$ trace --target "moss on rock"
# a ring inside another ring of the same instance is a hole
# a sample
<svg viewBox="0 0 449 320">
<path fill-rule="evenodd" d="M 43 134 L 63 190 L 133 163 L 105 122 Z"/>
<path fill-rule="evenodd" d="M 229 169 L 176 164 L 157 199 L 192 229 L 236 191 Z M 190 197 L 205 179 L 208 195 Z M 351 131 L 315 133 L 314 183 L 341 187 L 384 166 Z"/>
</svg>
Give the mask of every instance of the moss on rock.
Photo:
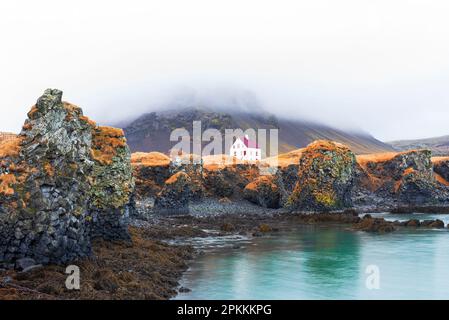
<svg viewBox="0 0 449 320">
<path fill-rule="evenodd" d="M 133 188 L 129 151 L 122 131 L 118 129 L 99 127 L 83 115 L 81 108 L 66 102 L 62 102 L 62 91 L 48 88 L 29 112 L 19 138 L 0 144 L 0 261 L 13 261 L 18 258 L 30 257 L 40 263 L 65 262 L 90 254 L 92 233 L 97 227 L 106 233 L 113 229 L 109 223 L 111 219 L 115 221 L 122 217 Z M 107 218 L 92 224 L 99 212 L 108 213 Z M 119 227 L 127 228 L 122 222 Z"/>
<path fill-rule="evenodd" d="M 278 186 L 274 182 L 273 176 L 261 176 L 255 180 L 247 185 L 244 190 L 244 198 L 250 201 L 263 207 L 270 208 L 279 208 L 280 204 L 280 194 Z"/>
<path fill-rule="evenodd" d="M 350 192 L 353 185 L 353 179 L 355 168 L 355 155 L 345 146 L 341 144 L 329 141 L 318 140 L 309 145 L 303 150 L 299 163 L 298 179 L 292 193 L 286 202 L 286 206 L 293 209 L 301 209 L 317 211 L 335 210 L 350 207 L 351 205 Z"/>
</svg>

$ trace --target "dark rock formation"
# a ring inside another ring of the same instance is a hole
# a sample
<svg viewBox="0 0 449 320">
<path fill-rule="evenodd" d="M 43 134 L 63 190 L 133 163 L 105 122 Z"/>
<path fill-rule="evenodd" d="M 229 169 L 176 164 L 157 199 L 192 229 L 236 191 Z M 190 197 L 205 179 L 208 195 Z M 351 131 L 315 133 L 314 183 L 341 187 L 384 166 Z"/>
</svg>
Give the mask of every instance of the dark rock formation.
<svg viewBox="0 0 449 320">
<path fill-rule="evenodd" d="M 353 225 L 353 229 L 363 231 L 369 232 L 384 233 L 395 231 L 394 223 L 392 222 L 386 221 L 385 219 L 381 218 L 374 218 L 369 215 L 365 215 L 361 220 Z"/>
<path fill-rule="evenodd" d="M 380 159 L 363 159 L 359 161 L 359 174 L 356 175 L 356 186 L 353 196 L 354 202 L 358 204 L 362 202 L 369 203 L 377 203 L 381 201 L 385 204 L 391 206 L 426 206 L 442 204 L 448 200 L 448 196 L 447 187 L 440 183 L 435 178 L 431 157 L 431 152 L 426 150 L 420 150 L 401 153 L 392 156 L 387 155 Z"/>
<path fill-rule="evenodd" d="M 440 176 L 447 182 L 449 182 L 449 158 L 446 157 L 446 158 L 437 159 L 433 164 L 434 164 L 434 171 Z"/>
<path fill-rule="evenodd" d="M 418 228 L 416 227 L 435 228 L 444 228 L 444 222 L 438 219 L 432 220 L 425 220 L 421 221 L 417 219 L 409 219 L 411 220 L 401 221 L 394 221 L 393 224 L 397 226 L 406 227 L 411 227 Z"/>
<path fill-rule="evenodd" d="M 190 213 L 190 204 L 198 204 L 206 198 L 219 207 L 226 207 L 226 204 L 243 199 L 243 191 L 247 184 L 260 176 L 260 171 L 258 166 L 254 164 L 234 164 L 223 166 L 204 166 L 203 161 L 195 156 L 189 155 L 182 155 L 173 160 L 158 152 L 138 153 L 132 155 L 132 163 L 136 186 L 134 197 L 135 206 L 132 215 L 137 218 L 148 219 L 153 213 Z"/>
<path fill-rule="evenodd" d="M 316 141 L 305 148 L 279 157 L 282 161 L 278 162 L 277 171 L 266 168 L 268 162 L 257 165 L 245 163 L 215 164 L 207 163 L 203 165 L 201 159 L 195 159 L 191 156 L 185 156 L 173 161 L 161 153 L 136 153 L 133 165 L 137 185 L 135 197 L 137 217 L 161 212 L 167 209 L 182 209 L 184 213 L 189 213 L 189 204 L 193 201 L 209 200 L 219 203 L 207 209 L 213 210 L 226 204 L 238 204 L 243 198 L 266 208 L 285 208 L 289 210 L 301 210 L 317 212 L 335 211 L 347 209 L 353 206 L 367 210 L 380 208 L 389 210 L 398 209 L 410 211 L 415 208 L 430 209 L 440 211 L 441 206 L 447 205 L 449 200 L 449 187 L 443 182 L 444 169 L 440 169 L 441 176 L 435 175 L 430 152 L 424 150 L 399 153 L 390 153 L 358 156 L 356 161 L 354 154 L 345 146 L 331 141 Z M 172 186 L 167 186 L 166 181 L 180 171 L 187 175 L 182 183 L 189 187 L 177 195 Z M 272 176 L 262 176 L 267 172 L 273 172 Z M 438 168 L 444 168 L 443 161 Z"/>
<path fill-rule="evenodd" d="M 186 212 L 188 211 L 188 206 L 189 202 L 193 195 L 192 188 L 192 180 L 186 172 L 179 171 L 168 179 L 165 183 L 165 186 L 157 196 L 155 206 L 161 209 L 164 209 L 171 212 L 179 213 L 183 211 Z"/>
<path fill-rule="evenodd" d="M 352 187 L 356 161 L 355 156 L 348 148 L 340 144 L 327 141 L 316 141 L 303 150 L 299 165 L 298 180 L 292 193 L 287 201 L 286 206 L 291 208 L 318 211 L 333 210 L 345 208 L 351 206 L 351 200 L 350 196 Z"/>
<path fill-rule="evenodd" d="M 155 197 L 163 188 L 166 180 L 169 179 L 172 174 L 170 168 L 171 161 L 169 157 L 158 152 L 153 152 L 149 153 L 133 153 L 131 161 L 133 168 L 133 175 L 135 179 L 135 196 L 140 200 L 151 197 Z"/>
<path fill-rule="evenodd" d="M 275 175 L 275 182 L 278 187 L 280 195 L 280 206 L 286 206 L 288 200 L 293 191 L 294 190 L 298 180 L 299 164 L 291 164 L 284 167 L 279 167 Z"/>
<path fill-rule="evenodd" d="M 61 263 L 91 254 L 91 231 L 96 235 L 112 235 L 102 223 L 114 221 L 115 226 L 120 225 L 121 233 L 126 232 L 126 224 L 122 224 L 121 218 L 133 188 L 131 170 L 126 169 L 129 165 L 129 152 L 123 139 L 119 147 L 113 143 L 101 147 L 98 138 L 103 129 L 84 116 L 81 109 L 71 104 L 61 101 L 62 91 L 48 89 L 28 114 L 28 118 L 19 137 L 0 146 L 0 261 L 11 261 L 25 257 L 34 259 L 37 263 Z M 99 213 L 109 218 L 97 219 Z"/>
<path fill-rule="evenodd" d="M 91 151 L 94 160 L 94 164 L 91 177 L 91 184 L 89 208 L 92 219 L 92 226 L 91 237 L 100 237 L 107 240 L 130 239 L 128 231 L 129 203 L 131 195 L 134 189 L 134 183 L 132 175 L 132 169 L 130 161 L 130 152 L 128 147 L 122 130 L 109 127 L 97 127 L 93 130 Z"/>
<path fill-rule="evenodd" d="M 206 168 L 203 175 L 204 179 L 204 183 L 206 190 L 211 196 L 224 197 L 229 197 L 233 196 L 237 197 L 241 196 L 242 192 L 247 185 L 249 183 L 260 176 L 260 171 L 257 165 L 251 164 L 233 164 L 220 168 Z"/>
<path fill-rule="evenodd" d="M 411 219 L 407 221 L 406 220 L 405 226 L 410 227 L 419 227 L 421 224 L 419 220 L 417 219 Z"/>
<path fill-rule="evenodd" d="M 427 150 L 423 150 L 421 151 L 414 151 L 399 155 L 392 159 L 388 164 L 389 165 L 388 169 L 396 171 L 399 185 L 395 185 L 400 202 L 414 204 L 428 203 L 430 199 L 439 197 L 435 192 L 437 185 L 433 172 L 433 166 L 431 160 L 431 152 Z"/>
<path fill-rule="evenodd" d="M 226 169 L 222 170 L 216 170 L 206 171 L 204 175 L 204 182 L 206 190 L 211 194 L 220 197 L 231 197 L 234 192 L 234 184 L 229 177 L 228 173 L 231 172 Z"/>
<path fill-rule="evenodd" d="M 274 182 L 274 176 L 261 176 L 252 182 L 247 185 L 244 190 L 244 198 L 263 207 L 270 208 L 280 208 L 280 194 L 278 186 Z"/>
<path fill-rule="evenodd" d="M 185 174 L 189 178 L 188 189 L 189 194 L 188 201 L 196 201 L 202 199 L 205 191 L 204 189 L 203 176 L 203 165 L 202 161 L 195 156 L 189 155 L 184 157 L 179 161 L 171 162 L 170 167 L 170 172 L 172 175 L 172 177 L 179 173 Z M 165 183 L 165 185 L 172 180 L 168 179 Z"/>
<path fill-rule="evenodd" d="M 442 220 L 436 219 L 434 220 L 425 220 L 421 222 L 421 226 L 425 227 L 434 228 L 444 228 L 444 222 Z"/>
</svg>

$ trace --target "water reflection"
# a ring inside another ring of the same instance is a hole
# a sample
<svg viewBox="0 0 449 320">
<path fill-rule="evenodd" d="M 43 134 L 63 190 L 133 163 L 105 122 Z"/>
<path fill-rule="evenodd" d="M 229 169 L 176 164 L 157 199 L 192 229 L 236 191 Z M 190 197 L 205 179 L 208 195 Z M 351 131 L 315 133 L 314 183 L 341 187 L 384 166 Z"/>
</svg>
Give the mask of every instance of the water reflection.
<svg viewBox="0 0 449 320">
<path fill-rule="evenodd" d="M 305 244 L 303 253 L 306 257 L 304 264 L 304 272 L 308 275 L 305 279 L 306 283 L 309 287 L 321 287 L 327 290 L 332 290 L 334 295 L 338 295 L 341 293 L 349 294 L 356 284 L 360 275 L 359 268 L 360 251 L 359 253 L 360 238 L 356 233 L 334 228 L 329 229 L 322 229 L 317 232 L 300 233 L 302 240 Z M 322 295 L 329 295 L 325 291 Z"/>
</svg>

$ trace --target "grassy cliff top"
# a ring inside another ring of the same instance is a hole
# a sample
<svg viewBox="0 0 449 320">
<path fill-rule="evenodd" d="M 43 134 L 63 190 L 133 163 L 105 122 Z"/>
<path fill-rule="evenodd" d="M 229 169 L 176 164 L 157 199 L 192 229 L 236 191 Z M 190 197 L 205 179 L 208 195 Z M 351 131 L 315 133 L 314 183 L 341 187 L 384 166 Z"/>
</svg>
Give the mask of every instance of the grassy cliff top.
<svg viewBox="0 0 449 320">
<path fill-rule="evenodd" d="M 136 152 L 131 155 L 131 161 L 132 165 L 137 166 L 141 165 L 144 166 L 168 166 L 170 163 L 170 158 L 166 155 L 162 153 L 158 152 L 152 152 L 148 153 L 142 152 Z"/>
</svg>

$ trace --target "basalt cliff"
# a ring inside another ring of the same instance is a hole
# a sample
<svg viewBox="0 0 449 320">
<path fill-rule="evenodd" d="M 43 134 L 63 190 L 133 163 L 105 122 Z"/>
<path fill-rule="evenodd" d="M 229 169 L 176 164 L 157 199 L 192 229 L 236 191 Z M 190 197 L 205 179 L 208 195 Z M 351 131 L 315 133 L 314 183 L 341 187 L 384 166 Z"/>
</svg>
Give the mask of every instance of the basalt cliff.
<svg viewBox="0 0 449 320">
<path fill-rule="evenodd" d="M 129 239 L 127 220 L 130 199 L 134 186 L 130 161 L 130 153 L 122 130 L 108 127 L 100 127 L 83 115 L 82 111 L 79 107 L 62 101 L 62 91 L 47 89 L 31 110 L 19 136 L 0 143 L 0 262 L 10 262 L 22 258 L 31 258 L 40 263 L 59 263 L 90 255 L 92 239 L 98 237 L 106 239 Z"/>
</svg>

